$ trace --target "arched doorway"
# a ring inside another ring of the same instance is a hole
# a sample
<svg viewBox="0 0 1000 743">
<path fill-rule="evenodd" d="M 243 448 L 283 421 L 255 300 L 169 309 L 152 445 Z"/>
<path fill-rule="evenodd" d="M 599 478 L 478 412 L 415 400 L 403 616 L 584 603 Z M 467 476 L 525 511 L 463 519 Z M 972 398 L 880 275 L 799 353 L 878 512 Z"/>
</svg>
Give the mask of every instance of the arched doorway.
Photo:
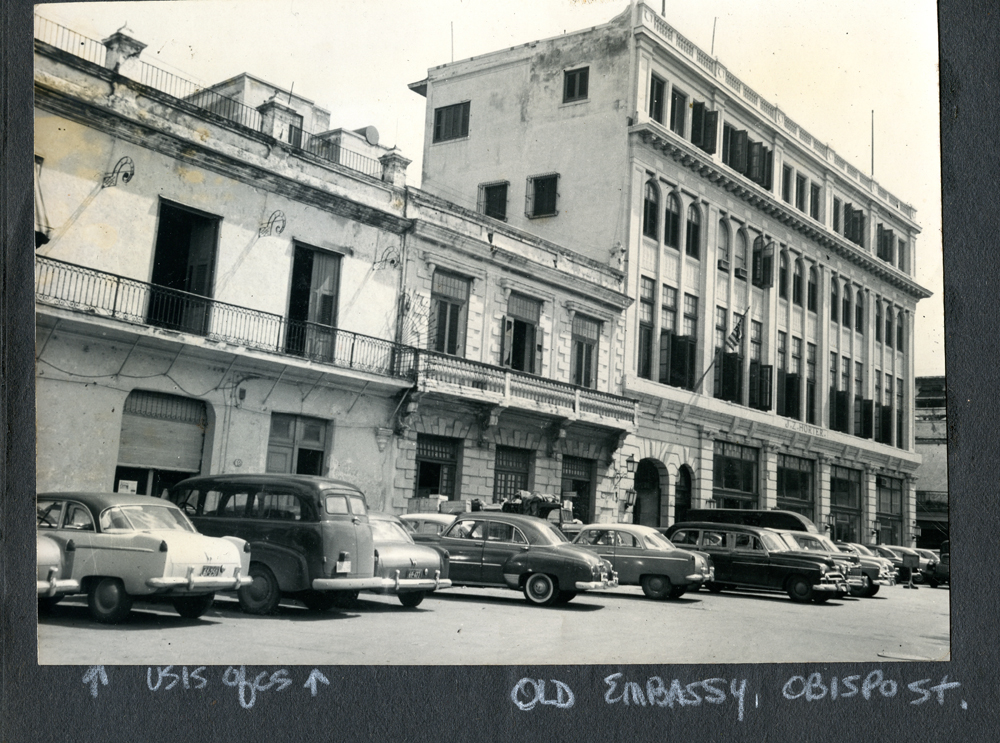
<svg viewBox="0 0 1000 743">
<path fill-rule="evenodd" d="M 653 460 L 643 459 L 637 466 L 634 479 L 634 488 L 636 492 L 636 499 L 633 509 L 633 523 L 656 527 L 660 525 L 661 499 L 660 473 Z"/>
<path fill-rule="evenodd" d="M 679 468 L 675 494 L 674 523 L 685 521 L 687 517 L 687 513 L 691 506 L 692 476 L 690 468 L 686 465 Z"/>
</svg>

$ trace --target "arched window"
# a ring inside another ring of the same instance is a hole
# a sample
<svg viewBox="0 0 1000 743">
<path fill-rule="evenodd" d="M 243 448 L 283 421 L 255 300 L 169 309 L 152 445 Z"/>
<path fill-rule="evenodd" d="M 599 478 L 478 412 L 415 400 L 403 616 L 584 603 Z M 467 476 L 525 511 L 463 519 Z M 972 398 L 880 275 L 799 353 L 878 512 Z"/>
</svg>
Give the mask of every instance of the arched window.
<svg viewBox="0 0 1000 743">
<path fill-rule="evenodd" d="M 654 239 L 658 238 L 659 193 L 659 190 L 653 181 L 647 181 L 645 189 L 643 220 L 643 234 Z"/>
<path fill-rule="evenodd" d="M 855 331 L 864 334 L 864 313 L 863 294 L 860 290 L 856 292 L 855 301 Z"/>
<path fill-rule="evenodd" d="M 779 264 L 779 281 L 778 283 L 779 297 L 786 299 L 788 298 L 788 281 L 789 277 L 788 272 L 788 256 L 786 252 L 782 251 L 780 255 Z"/>
<path fill-rule="evenodd" d="M 745 279 L 748 244 L 746 234 L 742 231 L 737 232 L 735 251 L 735 268 L 743 271 L 742 277 Z"/>
<path fill-rule="evenodd" d="M 686 254 L 696 259 L 700 259 L 700 213 L 697 207 L 693 203 L 688 208 L 687 218 L 686 241 Z"/>
<path fill-rule="evenodd" d="M 807 307 L 810 312 L 817 312 L 818 271 L 813 265 L 809 270 L 809 274 L 807 292 Z"/>
<path fill-rule="evenodd" d="M 885 344 L 891 348 L 893 344 L 894 318 L 892 307 L 887 307 L 885 317 Z"/>
<path fill-rule="evenodd" d="M 668 246 L 679 249 L 679 228 L 680 206 L 676 195 L 671 194 L 667 200 L 666 208 L 665 212 L 664 235 L 665 242 Z"/>
<path fill-rule="evenodd" d="M 897 333 L 896 346 L 897 350 L 901 352 L 904 351 L 904 313 L 901 311 L 897 313 L 897 322 L 896 329 Z"/>
<path fill-rule="evenodd" d="M 729 231 L 727 220 L 720 219 L 719 224 L 717 249 L 719 264 L 719 268 L 728 271 L 730 260 Z"/>
<path fill-rule="evenodd" d="M 833 278 L 831 282 L 830 318 L 832 322 L 839 323 L 839 318 L 840 301 L 839 296 L 839 287 L 837 279 Z"/>
<path fill-rule="evenodd" d="M 842 305 L 842 312 L 841 316 L 845 328 L 850 329 L 851 323 L 851 291 L 849 286 L 845 286 L 843 294 Z"/>
<path fill-rule="evenodd" d="M 794 304 L 801 306 L 803 303 L 803 265 L 801 259 L 796 259 L 794 267 L 794 273 L 792 287 L 792 300 Z"/>
<path fill-rule="evenodd" d="M 882 340 L 882 327 L 883 315 L 882 302 L 876 298 L 875 303 L 875 309 L 876 313 L 875 320 L 875 325 L 876 341 L 881 342 Z"/>
</svg>

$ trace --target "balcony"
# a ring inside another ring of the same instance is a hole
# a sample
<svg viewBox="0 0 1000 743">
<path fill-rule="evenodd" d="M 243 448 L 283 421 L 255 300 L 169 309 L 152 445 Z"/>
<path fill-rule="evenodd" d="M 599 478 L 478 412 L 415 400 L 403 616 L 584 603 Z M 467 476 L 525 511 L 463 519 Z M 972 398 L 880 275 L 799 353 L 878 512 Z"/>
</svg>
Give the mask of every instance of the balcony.
<svg viewBox="0 0 1000 743">
<path fill-rule="evenodd" d="M 524 373 L 429 351 L 420 351 L 417 359 L 416 374 L 418 389 L 422 392 L 437 393 L 490 404 L 614 427 L 635 427 L 637 420 L 637 403 L 630 399 Z"/>
<path fill-rule="evenodd" d="M 313 323 L 288 320 L 278 315 L 226 303 L 175 289 L 155 285 L 49 258 L 35 256 L 36 299 L 38 303 L 135 324 L 157 327 L 289 357 L 295 357 L 339 368 L 404 379 L 413 379 L 417 352 L 413 349 L 385 340 Z"/>
</svg>

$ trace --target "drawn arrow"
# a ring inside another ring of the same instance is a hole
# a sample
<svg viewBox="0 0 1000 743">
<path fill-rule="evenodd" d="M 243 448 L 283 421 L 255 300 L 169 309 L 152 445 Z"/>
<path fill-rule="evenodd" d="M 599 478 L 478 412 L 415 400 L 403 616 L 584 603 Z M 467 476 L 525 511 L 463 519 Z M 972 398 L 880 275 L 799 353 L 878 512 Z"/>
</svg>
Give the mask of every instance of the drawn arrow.
<svg viewBox="0 0 1000 743">
<path fill-rule="evenodd" d="M 329 685 L 329 681 L 319 670 L 314 668 L 311 672 L 303 687 L 304 688 L 310 688 L 311 692 L 311 696 L 316 697 L 319 683 Z"/>
<path fill-rule="evenodd" d="M 98 695 L 98 682 L 103 685 L 108 685 L 108 678 L 103 665 L 90 666 L 82 679 L 82 683 L 86 684 L 90 684 L 90 692 L 92 697 L 96 698 Z"/>
</svg>

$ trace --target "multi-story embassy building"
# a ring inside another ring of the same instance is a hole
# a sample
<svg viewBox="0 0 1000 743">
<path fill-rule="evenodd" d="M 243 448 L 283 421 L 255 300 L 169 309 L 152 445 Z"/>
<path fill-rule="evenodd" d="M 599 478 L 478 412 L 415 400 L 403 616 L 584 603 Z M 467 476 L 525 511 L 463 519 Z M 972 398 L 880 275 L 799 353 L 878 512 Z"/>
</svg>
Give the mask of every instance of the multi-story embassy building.
<svg viewBox="0 0 1000 743">
<path fill-rule="evenodd" d="M 622 393 L 641 400 L 639 427 L 618 456 L 637 459 L 635 520 L 651 525 L 669 525 L 692 507 L 778 507 L 802 512 L 850 541 L 912 542 L 916 489 L 911 476 L 920 461 L 913 444 L 913 341 L 915 303 L 930 294 L 913 280 L 917 233 L 914 210 L 849 164 L 669 25 L 655 8 L 635 2 L 608 24 L 433 68 L 410 88 L 427 98 L 422 188 L 475 207 L 496 221 L 533 232 L 601 262 L 624 266 L 633 303 L 628 313 Z"/>
<path fill-rule="evenodd" d="M 204 89 L 141 60 L 142 44 L 123 30 L 99 42 L 38 18 L 35 45 L 35 142 L 38 488 L 116 490 L 155 494 L 190 474 L 265 471 L 329 475 L 362 486 L 372 507 L 399 510 L 416 493 L 493 501 L 524 489 L 575 493 L 585 517 L 615 518 L 609 467 L 626 436 L 636 430 L 637 403 L 613 393 L 625 369 L 625 273 L 405 185 L 406 158 L 378 144 L 376 130 L 329 130 L 330 113 L 300 95 L 245 74 Z"/>
</svg>

